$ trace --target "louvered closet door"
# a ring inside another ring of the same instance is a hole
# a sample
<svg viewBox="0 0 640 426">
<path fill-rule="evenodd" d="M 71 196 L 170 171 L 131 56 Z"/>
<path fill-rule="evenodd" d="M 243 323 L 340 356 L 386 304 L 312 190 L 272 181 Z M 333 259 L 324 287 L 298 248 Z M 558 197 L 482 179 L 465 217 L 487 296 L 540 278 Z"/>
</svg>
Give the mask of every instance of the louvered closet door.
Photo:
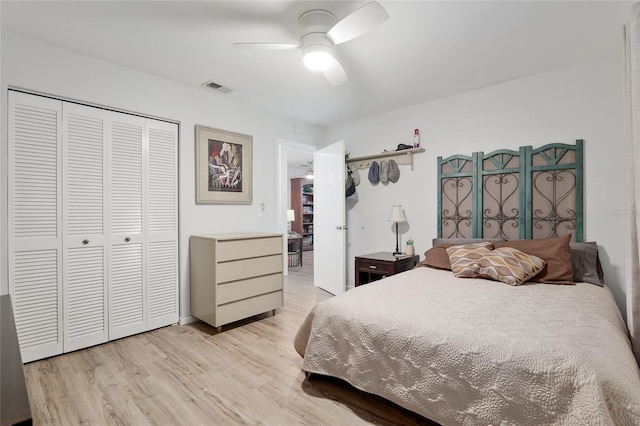
<svg viewBox="0 0 640 426">
<path fill-rule="evenodd" d="M 148 161 L 147 170 L 147 241 L 148 329 L 157 328 L 178 322 L 178 271 L 177 192 L 177 125 L 156 120 L 146 119 Z"/>
<path fill-rule="evenodd" d="M 64 125 L 63 140 L 63 155 L 64 161 L 63 184 L 64 215 L 63 224 L 64 243 L 63 250 L 64 340 L 64 351 L 68 352 L 108 341 L 107 292 L 107 277 L 106 208 L 107 203 L 106 170 L 107 161 L 106 148 L 106 111 L 99 109 L 64 102 L 63 109 L 63 121 Z"/>
<path fill-rule="evenodd" d="M 62 102 L 10 91 L 9 98 L 8 206 L 9 286 L 23 363 L 62 353 L 63 347 L 62 316 L 62 272 L 61 268 L 62 242 L 61 176 L 62 162 Z"/>
<path fill-rule="evenodd" d="M 111 253 L 110 268 L 109 339 L 115 339 L 141 332 L 146 330 L 146 293 L 144 262 L 144 230 L 146 225 L 144 218 L 144 178 L 145 174 L 144 159 L 145 118 L 117 113 L 109 113 L 109 182 L 110 206 L 109 213 Z"/>
</svg>

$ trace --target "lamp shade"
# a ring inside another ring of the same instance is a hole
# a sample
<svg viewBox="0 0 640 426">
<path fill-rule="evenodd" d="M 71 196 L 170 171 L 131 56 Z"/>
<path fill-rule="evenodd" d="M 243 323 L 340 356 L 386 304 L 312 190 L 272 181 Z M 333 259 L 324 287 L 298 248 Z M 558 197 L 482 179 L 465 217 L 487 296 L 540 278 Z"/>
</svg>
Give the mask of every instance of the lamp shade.
<svg viewBox="0 0 640 426">
<path fill-rule="evenodd" d="M 404 211 L 401 206 L 402 205 L 393 205 L 392 208 L 391 214 L 389 218 L 389 222 L 402 223 L 407 222 L 406 217 Z"/>
<path fill-rule="evenodd" d="M 291 209 L 290 209 L 288 210 L 287 211 L 287 221 L 290 222 L 295 221 L 295 211 Z"/>
</svg>

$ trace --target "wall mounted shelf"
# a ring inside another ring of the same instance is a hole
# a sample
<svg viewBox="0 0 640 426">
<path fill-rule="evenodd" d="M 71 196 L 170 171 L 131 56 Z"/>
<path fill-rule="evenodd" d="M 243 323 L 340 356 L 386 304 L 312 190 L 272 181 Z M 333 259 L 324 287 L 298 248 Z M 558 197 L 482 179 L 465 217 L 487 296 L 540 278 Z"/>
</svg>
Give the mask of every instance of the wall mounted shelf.
<svg viewBox="0 0 640 426">
<path fill-rule="evenodd" d="M 423 148 L 413 148 L 399 151 L 389 151 L 373 155 L 349 158 L 347 158 L 346 162 L 352 165 L 357 169 L 368 169 L 373 161 L 381 159 L 392 159 L 399 165 L 411 165 L 411 170 L 413 170 L 413 155 L 417 153 L 421 153 L 426 150 Z"/>
</svg>

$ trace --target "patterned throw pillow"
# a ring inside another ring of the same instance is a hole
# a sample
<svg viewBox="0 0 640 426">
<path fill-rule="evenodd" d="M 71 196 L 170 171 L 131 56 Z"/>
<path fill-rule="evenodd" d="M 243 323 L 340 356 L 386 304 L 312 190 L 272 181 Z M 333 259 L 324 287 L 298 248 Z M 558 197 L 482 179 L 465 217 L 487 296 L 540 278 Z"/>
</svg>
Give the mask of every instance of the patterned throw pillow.
<svg viewBox="0 0 640 426">
<path fill-rule="evenodd" d="M 482 242 L 456 245 L 446 248 L 446 249 L 453 274 L 458 278 L 462 273 L 465 276 L 467 268 L 475 264 L 475 262 L 487 254 L 490 253 L 493 248 L 493 243 L 486 241 Z"/>
<path fill-rule="evenodd" d="M 535 256 L 527 254 L 514 248 L 508 247 L 502 247 L 494 250 L 481 253 L 476 252 L 471 255 L 472 259 L 461 260 L 461 258 L 454 259 L 450 258 L 453 273 L 456 277 L 467 278 L 486 278 L 506 283 L 514 286 L 522 284 L 540 272 L 545 267 L 545 261 Z M 461 267 L 456 274 L 456 269 L 453 262 L 460 263 Z M 481 254 L 480 257 L 476 255 Z"/>
</svg>

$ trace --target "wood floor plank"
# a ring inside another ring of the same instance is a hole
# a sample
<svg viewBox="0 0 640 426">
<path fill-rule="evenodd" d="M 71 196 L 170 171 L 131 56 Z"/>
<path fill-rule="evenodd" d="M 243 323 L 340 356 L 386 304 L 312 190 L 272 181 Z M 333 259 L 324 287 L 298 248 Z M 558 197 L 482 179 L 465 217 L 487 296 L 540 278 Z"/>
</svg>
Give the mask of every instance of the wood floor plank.
<svg viewBox="0 0 640 426">
<path fill-rule="evenodd" d="M 316 303 L 332 296 L 313 286 L 313 265 L 312 252 L 305 252 L 304 267 L 291 269 L 285 280 L 285 303 L 274 316 L 270 312 L 224 326 L 221 333 L 209 325 L 199 322 L 187 325 L 167 327 L 55 357 L 24 365 L 34 424 L 39 425 L 337 425 L 393 425 L 434 424 L 387 401 L 359 391 L 339 380 L 313 376 L 308 380 L 301 369 L 302 360 L 293 348 L 293 338 L 304 318 Z"/>
</svg>

